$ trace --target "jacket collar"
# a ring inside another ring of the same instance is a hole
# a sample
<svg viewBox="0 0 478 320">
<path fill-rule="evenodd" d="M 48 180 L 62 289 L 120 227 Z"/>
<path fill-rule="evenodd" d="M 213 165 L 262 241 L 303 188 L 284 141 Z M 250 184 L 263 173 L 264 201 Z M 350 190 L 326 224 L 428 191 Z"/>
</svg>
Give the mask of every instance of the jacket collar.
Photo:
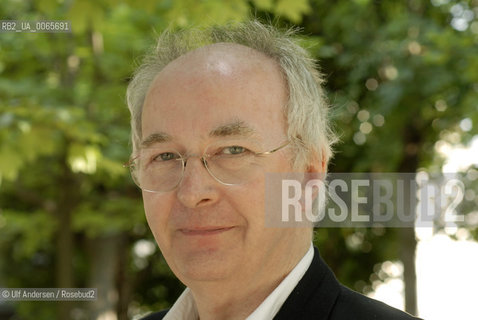
<svg viewBox="0 0 478 320">
<path fill-rule="evenodd" d="M 276 320 L 299 319 L 306 319 L 312 315 L 315 320 L 327 320 L 338 297 L 340 292 L 340 287 L 339 283 L 330 269 L 325 263 L 320 256 L 318 249 L 314 247 L 314 256 L 311 265 L 274 318 Z"/>
</svg>

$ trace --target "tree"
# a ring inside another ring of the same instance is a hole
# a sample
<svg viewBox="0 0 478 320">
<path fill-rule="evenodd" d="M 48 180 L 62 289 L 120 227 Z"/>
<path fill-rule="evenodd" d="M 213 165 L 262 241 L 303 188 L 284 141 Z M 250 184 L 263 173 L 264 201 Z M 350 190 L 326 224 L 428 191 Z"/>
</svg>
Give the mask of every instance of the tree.
<svg viewBox="0 0 478 320">
<path fill-rule="evenodd" d="M 402 1 L 343 1 L 335 2 L 318 0 L 312 2 L 312 13 L 304 18 L 304 33 L 316 40 L 315 53 L 320 58 L 323 72 L 327 75 L 330 98 L 336 109 L 338 126 L 344 144 L 339 145 L 336 157 L 333 161 L 332 170 L 338 172 L 415 172 L 432 164 L 435 144 L 446 132 L 457 131 L 464 140 L 470 139 L 477 130 L 466 132 L 459 128 L 459 123 L 465 118 L 472 118 L 476 123 L 477 75 L 473 71 L 477 63 L 477 21 L 473 22 L 473 28 L 465 28 L 472 23 L 464 17 L 478 6 L 478 2 Z M 416 314 L 416 298 L 414 261 L 416 242 L 413 229 L 386 230 L 387 245 L 383 244 L 383 237 L 376 237 L 373 230 L 368 230 L 362 239 L 373 238 L 370 250 L 382 249 L 383 258 L 400 259 L 404 264 L 404 274 L 406 289 L 406 310 Z"/>
</svg>

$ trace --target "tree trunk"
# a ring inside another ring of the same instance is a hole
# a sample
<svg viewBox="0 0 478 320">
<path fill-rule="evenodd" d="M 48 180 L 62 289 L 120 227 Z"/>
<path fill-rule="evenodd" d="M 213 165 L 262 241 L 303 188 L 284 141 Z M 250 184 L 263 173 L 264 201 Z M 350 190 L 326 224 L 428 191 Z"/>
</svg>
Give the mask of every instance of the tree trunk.
<svg viewBox="0 0 478 320">
<path fill-rule="evenodd" d="M 405 311 L 413 315 L 417 315 L 417 297 L 416 274 L 416 269 L 415 262 L 417 242 L 414 227 L 408 227 L 399 229 L 400 249 L 400 255 L 404 268 L 405 305 Z M 399 166 L 399 172 L 406 173 L 416 173 L 418 166 L 418 152 L 423 140 L 421 133 L 422 131 L 416 121 L 416 119 L 410 119 L 402 134 L 404 149 L 404 155 Z"/>
<path fill-rule="evenodd" d="M 416 277 L 415 261 L 417 241 L 415 235 L 415 228 L 401 228 L 400 231 L 400 257 L 402 261 L 404 268 L 405 299 L 405 311 L 416 316 L 417 312 L 417 300 Z"/>
<path fill-rule="evenodd" d="M 132 298 L 132 287 L 134 287 L 133 278 L 129 275 L 128 270 L 129 257 L 128 242 L 127 234 L 123 234 L 123 237 L 120 246 L 118 257 L 118 276 L 116 280 L 117 281 L 118 295 L 119 295 L 117 308 L 118 320 L 129 320 L 128 311 L 128 305 Z"/>
<path fill-rule="evenodd" d="M 76 182 L 66 162 L 66 156 L 65 154 L 62 171 L 62 177 L 59 179 L 60 183 L 57 188 L 60 188 L 58 206 L 56 213 L 58 224 L 58 229 L 56 248 L 57 248 L 56 257 L 56 282 L 58 288 L 70 288 L 74 287 L 73 270 L 73 266 L 72 262 L 73 258 L 74 245 L 73 232 L 71 226 L 71 216 L 73 209 L 77 202 Z M 63 301 L 58 304 L 58 319 L 71 319 L 71 310 L 74 304 L 73 302 Z"/>
<path fill-rule="evenodd" d="M 118 300 L 118 291 L 116 287 L 116 276 L 118 272 L 118 256 L 120 252 L 120 248 L 122 241 L 122 236 L 117 234 L 115 235 L 104 235 L 87 240 L 88 249 L 90 260 L 90 272 L 89 287 L 93 288 L 97 288 L 97 300 L 88 304 L 89 308 L 88 313 L 89 319 L 102 320 L 118 320 L 116 311 Z"/>
</svg>

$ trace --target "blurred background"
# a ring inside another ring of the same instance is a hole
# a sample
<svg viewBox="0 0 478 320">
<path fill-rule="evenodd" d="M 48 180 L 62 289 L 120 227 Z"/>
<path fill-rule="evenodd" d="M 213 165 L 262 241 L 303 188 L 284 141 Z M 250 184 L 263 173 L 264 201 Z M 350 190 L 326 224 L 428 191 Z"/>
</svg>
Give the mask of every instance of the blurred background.
<svg viewBox="0 0 478 320">
<path fill-rule="evenodd" d="M 341 282 L 356 290 L 428 319 L 477 319 L 478 215 L 478 0 L 406 0 L 400 1 L 356 0 L 122 0 L 1 0 L 0 20 L 70 20 L 73 33 L 0 33 L 0 288 L 98 287 L 98 300 L 93 302 L 12 302 L 0 300 L 0 319 L 96 319 L 109 320 L 138 319 L 141 315 L 170 306 L 184 288 L 169 270 L 157 247 L 145 221 L 140 194 L 123 165 L 131 153 L 129 117 L 125 102 L 125 88 L 144 51 L 153 45 L 158 34 L 167 27 L 180 28 L 244 20 L 253 16 L 283 27 L 299 26 L 301 42 L 319 62 L 327 81 L 326 88 L 331 103 L 335 127 L 342 140 L 330 167 L 331 172 L 461 172 L 471 184 L 464 195 L 467 204 L 459 207 L 466 220 L 465 226 L 445 228 L 438 223 L 431 228 L 401 229 L 317 229 L 314 241 Z"/>
</svg>

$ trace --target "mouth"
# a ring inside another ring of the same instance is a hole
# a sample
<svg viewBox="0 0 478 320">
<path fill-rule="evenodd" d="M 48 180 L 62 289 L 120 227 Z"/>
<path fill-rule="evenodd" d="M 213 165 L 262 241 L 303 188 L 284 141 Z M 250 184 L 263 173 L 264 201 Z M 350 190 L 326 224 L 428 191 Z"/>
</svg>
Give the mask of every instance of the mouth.
<svg viewBox="0 0 478 320">
<path fill-rule="evenodd" d="M 179 230 L 181 233 L 187 236 L 203 236 L 214 235 L 229 231 L 230 230 L 234 228 L 232 227 L 207 227 L 205 228 L 184 228 Z"/>
</svg>

